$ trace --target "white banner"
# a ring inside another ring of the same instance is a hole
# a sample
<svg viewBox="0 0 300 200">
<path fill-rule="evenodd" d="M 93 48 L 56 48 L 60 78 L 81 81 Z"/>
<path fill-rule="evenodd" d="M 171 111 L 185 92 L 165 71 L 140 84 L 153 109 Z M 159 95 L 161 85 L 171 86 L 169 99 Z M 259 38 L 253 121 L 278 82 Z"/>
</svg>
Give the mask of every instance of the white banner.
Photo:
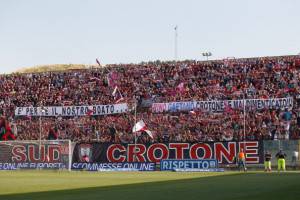
<svg viewBox="0 0 300 200">
<path fill-rule="evenodd" d="M 45 107 L 17 107 L 15 110 L 15 116 L 85 116 L 89 115 L 93 116 L 100 115 L 105 115 L 123 113 L 128 111 L 128 107 L 127 103 L 121 103 L 123 104 L 103 105 L 81 106 L 67 106 Z"/>
<path fill-rule="evenodd" d="M 244 100 L 242 99 L 240 100 L 223 100 L 201 101 L 175 102 L 163 103 L 152 103 L 152 112 L 171 112 L 184 111 L 199 110 L 205 112 L 225 112 L 231 109 L 244 109 Z M 245 99 L 246 104 L 245 105 L 246 109 L 249 110 L 273 109 L 278 109 L 293 108 L 293 98 L 289 97 L 287 98 L 283 98 L 261 99 Z"/>
</svg>

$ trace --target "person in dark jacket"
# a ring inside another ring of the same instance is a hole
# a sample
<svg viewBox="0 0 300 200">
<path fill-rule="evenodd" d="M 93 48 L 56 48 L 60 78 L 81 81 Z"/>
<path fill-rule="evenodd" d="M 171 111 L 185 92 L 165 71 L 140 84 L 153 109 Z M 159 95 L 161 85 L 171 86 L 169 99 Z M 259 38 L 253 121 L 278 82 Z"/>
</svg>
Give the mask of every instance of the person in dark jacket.
<svg viewBox="0 0 300 200">
<path fill-rule="evenodd" d="M 285 159 L 287 155 L 284 153 L 282 149 L 281 148 L 277 154 L 276 153 L 276 157 L 278 160 L 278 172 L 281 170 L 285 171 L 286 170 Z"/>
<path fill-rule="evenodd" d="M 46 139 L 51 140 L 57 140 L 58 138 L 58 129 L 55 127 L 54 129 L 50 128 L 48 135 L 48 138 Z"/>
<path fill-rule="evenodd" d="M 265 171 L 267 172 L 271 172 L 271 160 L 272 156 L 270 152 L 268 151 L 267 150 L 264 156 L 265 162 L 264 160 Z"/>
</svg>

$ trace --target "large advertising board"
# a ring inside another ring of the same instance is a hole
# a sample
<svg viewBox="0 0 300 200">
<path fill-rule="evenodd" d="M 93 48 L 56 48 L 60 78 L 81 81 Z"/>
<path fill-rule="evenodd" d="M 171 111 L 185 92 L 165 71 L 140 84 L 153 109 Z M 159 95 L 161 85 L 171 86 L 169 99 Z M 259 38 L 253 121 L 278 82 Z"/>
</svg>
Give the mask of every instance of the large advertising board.
<svg viewBox="0 0 300 200">
<path fill-rule="evenodd" d="M 263 163 L 263 147 L 262 142 L 256 141 L 247 141 L 245 142 L 219 142 L 197 143 L 163 143 L 141 144 L 121 144 L 103 143 L 77 144 L 74 150 L 73 157 L 73 162 L 79 163 L 88 160 L 88 162 L 97 163 L 112 163 L 135 162 L 145 162 L 158 163 L 162 160 L 169 159 L 216 159 L 219 164 L 231 164 L 235 162 L 235 157 L 240 150 L 240 149 L 244 149 L 246 156 L 246 160 L 247 164 L 256 164 Z"/>
</svg>

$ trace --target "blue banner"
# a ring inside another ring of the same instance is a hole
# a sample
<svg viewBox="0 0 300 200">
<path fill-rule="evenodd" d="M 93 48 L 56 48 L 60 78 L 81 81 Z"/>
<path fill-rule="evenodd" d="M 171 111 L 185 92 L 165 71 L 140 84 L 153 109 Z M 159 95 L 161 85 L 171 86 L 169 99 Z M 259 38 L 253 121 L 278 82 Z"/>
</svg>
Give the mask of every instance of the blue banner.
<svg viewBox="0 0 300 200">
<path fill-rule="evenodd" d="M 24 162 L 20 163 L 0 163 L 0 170 L 9 170 L 26 169 L 65 169 L 68 167 L 63 163 L 56 163 L 38 162 Z"/>
<path fill-rule="evenodd" d="M 136 162 L 132 163 L 125 162 L 123 163 L 73 163 L 72 165 L 72 169 L 77 170 L 97 171 L 155 171 L 155 163 L 140 163 Z"/>
<path fill-rule="evenodd" d="M 188 169 L 174 169 L 175 172 L 223 172 L 225 171 L 224 168 L 217 168 L 201 169 L 190 169 L 186 168 Z"/>
<path fill-rule="evenodd" d="M 218 161 L 215 159 L 206 159 L 188 160 L 180 160 L 168 159 L 166 160 L 161 160 L 160 165 L 161 172 L 162 171 L 180 169 L 207 169 L 218 168 Z"/>
</svg>

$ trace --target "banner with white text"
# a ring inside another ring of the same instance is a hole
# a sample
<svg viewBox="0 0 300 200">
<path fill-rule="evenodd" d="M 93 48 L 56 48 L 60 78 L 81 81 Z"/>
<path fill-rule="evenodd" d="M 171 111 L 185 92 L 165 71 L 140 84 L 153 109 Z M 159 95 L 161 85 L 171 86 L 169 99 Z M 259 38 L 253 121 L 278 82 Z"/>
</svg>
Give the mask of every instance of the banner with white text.
<svg viewBox="0 0 300 200">
<path fill-rule="evenodd" d="M 124 103 L 120 104 L 103 105 L 81 106 L 63 106 L 41 107 L 17 107 L 15 110 L 15 116 L 68 116 L 85 116 L 90 115 L 88 116 L 107 115 L 114 114 L 123 113 L 128 111 L 128 107 L 127 103 Z"/>
<path fill-rule="evenodd" d="M 245 102 L 245 108 L 248 110 L 276 109 L 289 109 L 293 107 L 293 98 L 289 97 L 287 98 L 283 98 L 261 99 L 257 99 L 223 100 L 198 101 L 175 102 L 161 103 L 152 103 L 152 112 L 156 113 L 163 112 L 172 112 L 185 111 L 198 110 L 202 112 L 230 112 L 230 110 L 239 110 L 244 109 L 244 100 Z"/>
</svg>

